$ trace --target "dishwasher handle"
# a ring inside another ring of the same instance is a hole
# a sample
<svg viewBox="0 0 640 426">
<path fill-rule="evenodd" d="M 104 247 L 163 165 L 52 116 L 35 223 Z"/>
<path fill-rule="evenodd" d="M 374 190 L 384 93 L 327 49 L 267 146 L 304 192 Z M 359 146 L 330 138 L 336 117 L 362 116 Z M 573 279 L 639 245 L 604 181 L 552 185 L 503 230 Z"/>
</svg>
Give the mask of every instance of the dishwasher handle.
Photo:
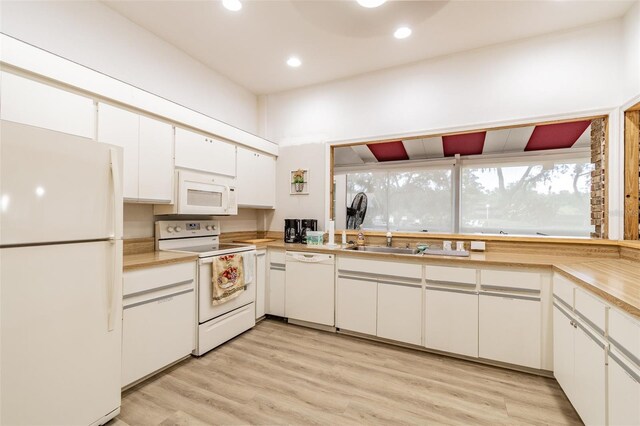
<svg viewBox="0 0 640 426">
<path fill-rule="evenodd" d="M 287 252 L 286 255 L 287 260 L 291 260 L 296 261 L 307 263 L 319 263 L 333 260 L 333 255 L 323 254 L 307 253 L 309 254 L 303 253 L 295 253 Z"/>
</svg>

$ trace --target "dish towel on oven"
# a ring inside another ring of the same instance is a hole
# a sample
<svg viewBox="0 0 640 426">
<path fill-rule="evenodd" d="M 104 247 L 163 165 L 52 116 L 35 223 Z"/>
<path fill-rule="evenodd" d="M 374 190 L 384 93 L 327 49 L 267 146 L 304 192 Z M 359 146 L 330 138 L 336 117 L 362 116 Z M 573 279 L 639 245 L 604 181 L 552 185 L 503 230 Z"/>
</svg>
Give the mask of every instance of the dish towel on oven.
<svg viewBox="0 0 640 426">
<path fill-rule="evenodd" d="M 218 305 L 224 303 L 239 296 L 245 289 L 243 258 L 240 254 L 221 255 L 214 259 L 212 265 L 212 305 Z"/>
</svg>

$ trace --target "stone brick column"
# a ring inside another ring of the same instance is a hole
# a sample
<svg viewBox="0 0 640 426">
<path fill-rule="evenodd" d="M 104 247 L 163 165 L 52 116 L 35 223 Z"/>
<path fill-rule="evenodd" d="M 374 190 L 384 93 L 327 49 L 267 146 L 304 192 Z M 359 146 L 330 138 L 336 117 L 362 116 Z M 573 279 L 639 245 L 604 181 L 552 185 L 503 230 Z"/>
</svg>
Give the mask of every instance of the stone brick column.
<svg viewBox="0 0 640 426">
<path fill-rule="evenodd" d="M 592 238 L 607 238 L 607 208 L 606 177 L 606 123 L 605 119 L 597 119 L 592 121 L 591 126 L 591 161 L 594 165 L 594 169 L 591 174 L 592 179 L 591 184 L 591 224 L 595 226 L 594 232 L 590 233 Z"/>
</svg>

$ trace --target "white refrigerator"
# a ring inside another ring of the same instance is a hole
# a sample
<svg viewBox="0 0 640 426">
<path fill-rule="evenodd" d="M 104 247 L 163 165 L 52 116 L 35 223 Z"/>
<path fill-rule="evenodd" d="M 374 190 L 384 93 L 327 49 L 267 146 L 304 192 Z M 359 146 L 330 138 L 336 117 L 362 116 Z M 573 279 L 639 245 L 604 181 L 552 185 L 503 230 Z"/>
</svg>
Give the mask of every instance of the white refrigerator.
<svg viewBox="0 0 640 426">
<path fill-rule="evenodd" d="M 122 214 L 121 148 L 83 138 L 1 120 L 0 125 L 0 425 L 99 425 L 116 416 L 120 409 L 122 310 Z"/>
</svg>

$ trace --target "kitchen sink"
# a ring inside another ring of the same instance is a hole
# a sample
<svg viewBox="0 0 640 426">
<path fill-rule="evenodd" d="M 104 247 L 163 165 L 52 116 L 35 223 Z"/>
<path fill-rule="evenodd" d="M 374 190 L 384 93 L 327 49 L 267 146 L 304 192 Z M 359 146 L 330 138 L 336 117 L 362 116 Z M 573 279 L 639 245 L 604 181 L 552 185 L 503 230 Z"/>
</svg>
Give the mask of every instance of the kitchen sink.
<svg viewBox="0 0 640 426">
<path fill-rule="evenodd" d="M 347 250 L 359 251 L 370 252 L 381 253 L 404 254 L 417 254 L 418 250 L 414 248 L 387 247 L 377 246 L 354 246 L 344 249 Z"/>
</svg>

